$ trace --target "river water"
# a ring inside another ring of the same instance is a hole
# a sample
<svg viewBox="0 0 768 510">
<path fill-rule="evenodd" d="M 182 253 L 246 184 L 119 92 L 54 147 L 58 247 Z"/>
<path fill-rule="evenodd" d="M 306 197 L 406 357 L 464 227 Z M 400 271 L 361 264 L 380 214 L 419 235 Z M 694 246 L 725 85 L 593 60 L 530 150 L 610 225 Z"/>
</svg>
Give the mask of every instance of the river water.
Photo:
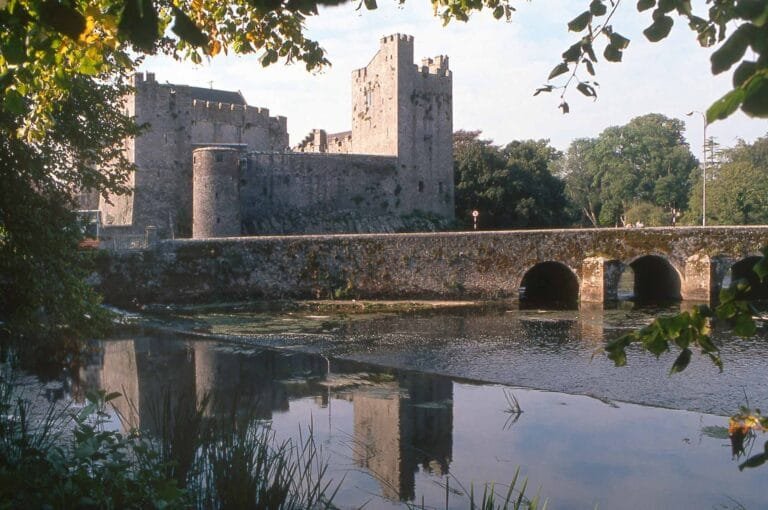
<svg viewBox="0 0 768 510">
<path fill-rule="evenodd" d="M 329 460 L 329 476 L 344 481 L 334 503 L 343 508 L 405 508 L 408 503 L 429 508 L 468 508 L 470 486 L 478 493 L 485 482 L 496 482 L 501 493 L 518 468 L 528 479 L 528 496 L 539 490 L 551 509 L 674 508 L 768 508 L 767 467 L 739 471 L 727 435 L 727 417 L 742 404 L 768 409 L 768 339 L 764 333 L 747 340 L 716 332 L 725 366 L 722 374 L 707 360 L 696 355 L 685 373 L 668 376 L 673 354 L 659 359 L 633 349 L 627 367 L 617 368 L 599 351 L 605 341 L 650 321 L 660 309 L 563 311 L 511 310 L 497 307 L 487 310 L 449 310 L 403 314 L 332 315 L 297 311 L 290 313 L 239 311 L 164 315 L 151 324 L 175 328 L 176 333 L 134 333 L 99 342 L 98 350 L 65 387 L 76 399 L 91 387 L 120 392 L 127 398 L 116 404 L 124 422 L 114 426 L 153 429 L 153 411 L 163 394 L 190 395 L 193 402 L 209 395 L 212 410 L 230 402 L 270 423 L 280 438 L 294 437 L 311 424 L 315 439 Z M 752 444 L 754 454 L 762 449 L 765 437 L 758 437 Z"/>
</svg>

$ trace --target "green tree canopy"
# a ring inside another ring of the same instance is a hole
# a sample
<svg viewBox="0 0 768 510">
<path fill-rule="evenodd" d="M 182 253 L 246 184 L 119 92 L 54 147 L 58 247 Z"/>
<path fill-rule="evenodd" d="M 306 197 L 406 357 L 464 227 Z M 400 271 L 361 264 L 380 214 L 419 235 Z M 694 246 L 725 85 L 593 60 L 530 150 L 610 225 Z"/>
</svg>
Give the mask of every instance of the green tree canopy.
<svg viewBox="0 0 768 510">
<path fill-rule="evenodd" d="M 480 131 L 458 131 L 454 136 L 454 163 L 456 188 L 456 216 L 466 224 L 471 220 L 471 211 L 478 210 L 480 214 L 480 225 L 484 228 L 549 227 L 570 224 L 570 218 L 567 211 L 568 204 L 564 194 L 564 183 L 550 172 L 550 168 L 561 157 L 561 153 L 549 145 L 548 141 L 542 140 L 513 141 L 502 148 L 494 145 L 490 141 L 480 139 Z"/>
<path fill-rule="evenodd" d="M 584 220 L 594 225 L 613 226 L 622 224 L 626 219 L 625 214 L 635 203 L 644 202 L 670 211 L 670 221 L 672 209 L 680 210 L 686 208 L 690 188 L 692 172 L 697 168 L 697 162 L 683 137 L 684 125 L 679 119 L 671 119 L 659 114 L 649 114 L 633 119 L 624 126 L 606 128 L 596 139 L 583 139 L 574 141 L 569 148 L 562 166 L 568 196 L 583 213 Z"/>
<path fill-rule="evenodd" d="M 708 169 L 706 214 L 707 212 L 707 224 L 718 225 L 731 225 L 764 224 L 768 223 L 768 135 L 750 144 L 740 141 L 735 147 L 723 150 L 719 162 L 713 167 Z M 688 217 L 694 219 L 701 219 L 702 187 L 699 179 L 691 194 L 690 209 Z"/>
</svg>

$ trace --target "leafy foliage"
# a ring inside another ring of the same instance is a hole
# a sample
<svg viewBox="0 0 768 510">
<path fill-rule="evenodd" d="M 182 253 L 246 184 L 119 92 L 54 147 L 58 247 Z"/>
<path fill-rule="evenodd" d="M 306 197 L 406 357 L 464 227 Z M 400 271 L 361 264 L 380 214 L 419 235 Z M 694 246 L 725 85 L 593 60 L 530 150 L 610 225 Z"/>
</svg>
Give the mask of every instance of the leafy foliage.
<svg viewBox="0 0 768 510">
<path fill-rule="evenodd" d="M 191 466 L 179 470 L 179 464 L 184 462 L 169 444 L 170 437 L 151 437 L 134 429 L 127 435 L 105 428 L 110 418 L 106 406 L 121 395 L 102 391 L 88 392 L 83 408 L 50 406 L 40 417 L 30 401 L 17 397 L 12 379 L 0 377 L 0 508 L 259 508 L 282 509 L 329 508 L 335 493 L 325 476 L 327 465 L 310 434 L 306 440 L 278 443 L 269 427 L 256 419 L 215 419 L 200 427 L 205 409 L 196 411 Z M 189 417 L 169 416 L 169 409 L 163 409 L 164 421 L 185 420 Z M 184 428 L 186 422 L 170 425 L 175 428 Z"/>
<path fill-rule="evenodd" d="M 654 43 L 664 40 L 670 33 L 675 21 L 674 16 L 685 19 L 702 47 L 720 46 L 710 56 L 712 73 L 716 75 L 735 67 L 732 77 L 733 89 L 710 106 L 706 114 L 708 122 L 726 118 L 739 108 L 749 116 L 768 117 L 768 4 L 761 0 L 707 0 L 708 12 L 705 16 L 694 14 L 691 0 L 638 0 L 637 5 L 638 12 L 650 11 L 651 23 L 643 32 L 645 38 Z M 609 6 L 602 0 L 592 0 L 587 9 L 567 23 L 569 31 L 580 33 L 581 38 L 562 54 L 563 61 L 550 72 L 549 80 L 570 72 L 567 82 L 559 86 L 549 83 L 538 89 L 536 93 L 550 92 L 556 88 L 562 89 L 560 106 L 564 114 L 570 110 L 564 96 L 568 88 L 575 81 L 577 90 L 587 97 L 596 97 L 595 65 L 599 61 L 594 48 L 602 44 L 605 61 L 620 62 L 630 41 L 616 31 L 610 21 L 622 0 L 608 0 Z M 589 77 L 578 74 L 582 65 Z"/>
<path fill-rule="evenodd" d="M 642 202 L 670 211 L 668 215 L 671 221 L 673 209 L 684 209 L 687 205 L 690 176 L 697 167 L 697 163 L 683 137 L 684 124 L 680 121 L 657 114 L 649 114 L 633 119 L 624 126 L 606 128 L 596 139 L 585 139 L 575 140 L 568 149 L 562 165 L 562 172 L 565 177 L 567 195 L 582 212 L 584 219 L 595 225 L 614 226 L 626 222 L 626 212 Z"/>
<path fill-rule="evenodd" d="M 130 167 L 122 150 L 122 137 L 137 133 L 132 121 L 120 113 L 119 101 L 127 89 L 119 80 L 108 84 L 106 75 L 92 78 L 79 75 L 63 76 L 57 79 L 63 87 L 61 96 L 50 106 L 48 127 L 40 135 L 33 135 L 26 122 L 37 106 L 32 98 L 24 97 L 22 112 L 0 111 L 0 128 L 5 128 L 7 136 L 0 138 L 0 173 L 3 183 L 0 193 L 0 279 L 4 288 L 0 298 L 0 337 L 11 338 L 26 354 L 34 350 L 38 359 L 47 359 L 55 354 L 78 349 L 80 338 L 100 332 L 108 323 L 106 313 L 97 306 L 99 299 L 84 281 L 92 255 L 78 250 L 78 243 L 83 235 L 71 209 L 73 190 L 86 188 L 125 191 L 124 182 Z"/>
<path fill-rule="evenodd" d="M 756 327 L 753 317 L 755 311 L 751 303 L 746 297 L 750 289 L 749 283 L 745 280 L 736 280 L 727 288 L 720 291 L 719 303 L 713 311 L 706 306 L 698 305 L 690 312 L 684 312 L 675 316 L 658 318 L 645 328 L 622 336 L 606 344 L 605 349 L 608 357 L 618 366 L 626 366 L 627 358 L 626 349 L 633 344 L 639 344 L 642 348 L 658 357 L 676 346 L 681 351 L 670 369 L 670 373 L 681 372 L 687 367 L 692 355 L 691 347 L 698 346 L 701 352 L 709 357 L 722 372 L 722 362 L 718 354 L 719 350 L 709 336 L 710 327 L 709 320 L 715 317 L 731 325 L 736 335 L 744 337 L 755 335 Z M 755 265 L 754 270 L 761 281 L 768 275 L 768 247 L 763 249 L 763 255 Z"/>
<path fill-rule="evenodd" d="M 58 409 L 50 408 L 40 422 L 32 416 L 30 402 L 13 398 L 13 386 L 6 381 L 0 384 L 0 502 L 0 508 L 187 508 L 186 493 L 171 480 L 162 477 L 163 467 L 150 444 L 135 436 L 104 430 L 103 425 L 107 417 L 104 406 L 119 394 L 89 393 L 87 404 L 77 413 L 72 408 Z"/>
<path fill-rule="evenodd" d="M 747 406 L 743 406 L 738 413 L 732 416 L 729 421 L 728 434 L 731 440 L 732 452 L 735 458 L 745 455 L 747 449 L 745 445 L 750 444 L 754 441 L 756 432 L 764 432 L 768 431 L 768 417 L 762 416 L 760 409 L 751 409 Z M 768 442 L 767 440 L 762 451 L 744 460 L 739 466 L 740 471 L 746 468 L 758 467 L 764 465 L 768 459 Z"/>
<path fill-rule="evenodd" d="M 454 153 L 456 201 L 456 216 L 466 222 L 471 221 L 471 212 L 477 209 L 480 213 L 480 223 L 483 228 L 496 228 L 557 226 L 569 223 L 569 218 L 563 182 L 552 174 L 550 168 L 560 157 L 560 153 L 550 146 L 547 141 L 514 141 L 502 148 L 495 146 L 489 141 L 479 139 L 480 132 L 458 131 L 454 136 Z"/>
<path fill-rule="evenodd" d="M 736 147 L 722 151 L 716 164 L 708 165 L 707 198 L 707 222 L 716 225 L 764 224 L 768 222 L 768 162 L 768 137 L 763 137 L 750 144 L 740 142 Z M 692 189 L 690 205 L 692 216 L 700 217 L 701 207 L 701 183 Z"/>
</svg>

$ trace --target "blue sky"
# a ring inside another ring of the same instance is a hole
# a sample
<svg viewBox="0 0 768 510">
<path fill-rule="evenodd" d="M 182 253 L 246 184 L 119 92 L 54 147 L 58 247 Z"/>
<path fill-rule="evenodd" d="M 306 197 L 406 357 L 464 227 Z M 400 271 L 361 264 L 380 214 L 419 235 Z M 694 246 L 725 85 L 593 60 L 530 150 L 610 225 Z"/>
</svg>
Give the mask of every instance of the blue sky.
<svg viewBox="0 0 768 510">
<path fill-rule="evenodd" d="M 621 64 L 599 62 L 595 80 L 600 83 L 597 101 L 583 97 L 574 89 L 567 94 L 572 113 L 563 116 L 557 108 L 560 93 L 532 95 L 560 59 L 560 54 L 578 38 L 567 30 L 566 24 L 590 3 L 586 0 L 538 0 L 514 3 L 518 10 L 510 23 L 494 20 L 489 13 L 477 13 L 467 23 L 453 22 L 446 26 L 432 15 L 431 3 L 421 0 L 408 0 L 402 7 L 394 0 L 380 0 L 377 11 L 355 10 L 355 3 L 325 9 L 307 22 L 307 34 L 321 43 L 333 65 L 318 73 L 308 73 L 302 65 L 261 67 L 256 56 L 219 56 L 198 67 L 163 57 L 148 58 L 141 69 L 155 72 L 159 81 L 201 86 L 242 91 L 250 105 L 268 107 L 273 115 L 286 115 L 292 144 L 297 143 L 311 128 L 324 128 L 330 132 L 348 130 L 351 124 L 350 76 L 353 69 L 364 67 L 377 50 L 380 37 L 397 32 L 415 36 L 415 59 L 447 53 L 454 76 L 454 129 L 483 130 L 484 136 L 502 144 L 517 139 L 549 139 L 555 147 L 564 150 L 574 138 L 597 136 L 605 127 L 627 123 L 633 117 L 653 112 L 683 119 L 687 125 L 687 136 L 695 154 L 700 157 L 703 122 L 701 116 L 685 117 L 686 111 L 703 110 L 730 89 L 730 72 L 713 78 L 708 67 L 711 50 L 698 47 L 694 33 L 679 19 L 668 40 L 654 44 L 647 42 L 641 32 L 650 22 L 650 12 L 637 14 L 634 1 L 623 1 L 612 23 L 615 30 L 631 40 Z M 710 125 L 707 133 L 724 146 L 731 146 L 740 138 L 750 141 L 768 133 L 768 121 L 749 118 L 739 112 L 728 119 Z"/>
</svg>

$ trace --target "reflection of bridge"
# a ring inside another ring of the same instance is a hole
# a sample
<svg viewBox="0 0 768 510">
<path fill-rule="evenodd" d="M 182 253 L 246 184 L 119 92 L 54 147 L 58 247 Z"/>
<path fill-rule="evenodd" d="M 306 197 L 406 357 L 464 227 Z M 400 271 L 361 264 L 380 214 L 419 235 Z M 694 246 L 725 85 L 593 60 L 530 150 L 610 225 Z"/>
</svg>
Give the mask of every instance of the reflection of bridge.
<svg viewBox="0 0 768 510">
<path fill-rule="evenodd" d="M 124 303 L 135 299 L 142 302 L 161 302 L 288 297 L 329 297 L 341 295 L 362 298 L 515 298 L 524 286 L 526 297 L 538 301 L 604 302 L 617 298 L 620 275 L 629 267 L 634 275 L 634 293 L 638 299 L 675 299 L 711 301 L 732 269 L 733 276 L 746 276 L 762 245 L 768 244 L 768 226 L 742 227 L 542 230 L 497 232 L 266 237 L 162 241 L 144 252 L 116 254 L 102 259 L 101 288 L 109 302 Z"/>
</svg>

